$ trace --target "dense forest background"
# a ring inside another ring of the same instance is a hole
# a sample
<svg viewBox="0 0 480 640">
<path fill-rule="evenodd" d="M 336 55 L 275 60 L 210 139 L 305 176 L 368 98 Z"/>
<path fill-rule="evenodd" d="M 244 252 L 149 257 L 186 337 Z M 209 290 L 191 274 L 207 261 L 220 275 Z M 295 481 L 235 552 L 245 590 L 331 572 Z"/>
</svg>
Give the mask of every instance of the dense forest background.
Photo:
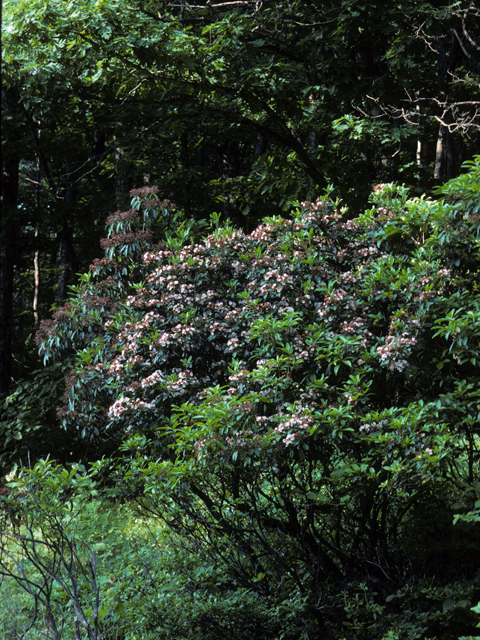
<svg viewBox="0 0 480 640">
<path fill-rule="evenodd" d="M 206 639 L 228 638 L 456 640 L 475 636 L 480 596 L 479 517 L 479 288 L 480 10 L 475 2 L 284 2 L 241 0 L 202 1 L 8 0 L 2 12 L 2 221 L 0 240 L 0 437 L 1 517 L 0 572 L 7 605 L 0 619 L 5 638 Z"/>
<path fill-rule="evenodd" d="M 295 201 L 315 198 L 329 185 L 354 217 L 363 210 L 373 184 L 395 180 L 412 187 L 414 194 L 430 193 L 433 186 L 453 177 L 479 147 L 478 100 L 478 10 L 474 3 L 389 2 L 378 4 L 355 2 L 209 2 L 68 3 L 62 2 L 8 2 L 4 4 L 2 77 L 3 149 L 2 319 L 0 384 L 3 392 L 38 366 L 31 332 L 67 295 L 67 289 L 100 253 L 99 244 L 108 212 L 129 208 L 129 189 L 149 184 L 159 186 L 161 197 L 175 203 L 189 218 L 208 219 L 214 210 L 248 231 L 264 216 L 289 211 Z"/>
</svg>

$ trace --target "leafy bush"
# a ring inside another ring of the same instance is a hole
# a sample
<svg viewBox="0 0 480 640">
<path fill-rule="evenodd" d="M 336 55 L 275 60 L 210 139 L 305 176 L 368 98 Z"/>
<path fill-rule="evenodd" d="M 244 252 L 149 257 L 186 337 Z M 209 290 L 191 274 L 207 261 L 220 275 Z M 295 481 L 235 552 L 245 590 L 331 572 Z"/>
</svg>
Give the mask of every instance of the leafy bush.
<svg viewBox="0 0 480 640">
<path fill-rule="evenodd" d="M 100 482 L 119 499 L 133 498 L 145 512 L 162 521 L 183 541 L 187 564 L 177 563 L 177 587 L 167 596 L 155 582 L 159 616 L 149 615 L 160 638 L 168 622 L 186 616 L 185 638 L 239 637 L 235 621 L 250 620 L 245 632 L 258 638 L 451 638 L 474 633 L 478 616 L 471 609 L 480 596 L 478 451 L 480 412 L 480 300 L 479 295 L 480 161 L 478 157 L 466 174 L 442 187 L 439 201 L 410 197 L 403 187 L 378 184 L 371 198 L 371 208 L 356 220 L 344 222 L 329 201 L 304 202 L 290 220 L 269 217 L 249 236 L 213 218 L 211 234 L 195 244 L 185 226 L 144 252 L 141 264 L 126 247 L 136 243 L 137 253 L 145 236 L 109 238 L 106 258 L 93 266 L 56 322 L 43 328 L 42 348 L 46 361 L 74 356 L 76 364 L 69 377 L 62 412 L 65 428 L 110 449 L 113 454 L 94 464 Z M 198 586 L 181 596 L 185 580 L 192 580 L 190 562 L 197 566 Z M 110 220 L 122 232 L 125 216 Z"/>
</svg>

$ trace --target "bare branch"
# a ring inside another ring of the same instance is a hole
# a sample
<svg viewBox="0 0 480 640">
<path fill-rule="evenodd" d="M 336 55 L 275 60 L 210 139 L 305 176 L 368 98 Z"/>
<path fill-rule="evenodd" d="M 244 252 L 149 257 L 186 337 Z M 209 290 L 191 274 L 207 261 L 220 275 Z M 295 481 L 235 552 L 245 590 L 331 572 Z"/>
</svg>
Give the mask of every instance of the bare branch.
<svg viewBox="0 0 480 640">
<path fill-rule="evenodd" d="M 480 64 L 477 62 L 466 48 L 463 41 L 460 37 L 456 29 L 453 29 L 453 32 L 464 54 L 476 68 L 480 71 Z"/>
<path fill-rule="evenodd" d="M 409 107 L 397 107 L 390 105 L 383 105 L 378 98 L 369 95 L 365 96 L 374 103 L 380 111 L 379 115 L 373 115 L 358 107 L 355 108 L 367 118 L 378 119 L 386 116 L 390 118 L 401 120 L 415 127 L 419 127 L 418 112 L 414 106 L 423 103 L 429 103 L 437 107 L 437 113 L 426 113 L 422 110 L 422 119 L 436 122 L 445 127 L 450 133 L 459 132 L 468 137 L 472 131 L 480 131 L 480 101 L 463 101 L 453 102 L 443 101 L 433 97 L 421 97 L 413 98 L 407 94 L 408 99 L 403 101 L 408 103 Z"/>
<path fill-rule="evenodd" d="M 468 16 L 471 13 L 475 17 L 480 17 L 480 9 L 476 8 L 474 2 L 471 2 L 470 6 L 465 12 L 462 17 L 462 30 L 466 38 L 471 45 L 480 52 L 480 46 L 473 40 L 468 32 L 465 24 Z"/>
</svg>

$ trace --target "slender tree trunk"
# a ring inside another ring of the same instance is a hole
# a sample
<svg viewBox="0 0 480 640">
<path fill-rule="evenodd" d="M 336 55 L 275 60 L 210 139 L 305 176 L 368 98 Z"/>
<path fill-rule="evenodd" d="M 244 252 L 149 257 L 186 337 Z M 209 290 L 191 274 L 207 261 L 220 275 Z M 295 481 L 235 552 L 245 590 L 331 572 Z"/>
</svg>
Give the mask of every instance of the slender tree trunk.
<svg viewBox="0 0 480 640">
<path fill-rule="evenodd" d="M 40 226 L 39 217 L 37 220 L 35 227 L 35 242 L 34 265 L 34 293 L 32 307 L 33 310 L 34 324 L 35 329 L 38 329 L 40 321 L 39 314 L 40 277 L 40 250 L 38 244 Z M 40 201 L 39 194 L 39 189 L 41 178 L 41 170 L 40 161 L 37 155 L 37 182 L 35 186 L 35 195 L 34 199 L 35 203 L 35 210 L 36 216 L 39 216 Z"/>
<path fill-rule="evenodd" d="M 130 190 L 132 189 L 131 166 L 126 158 L 124 149 L 117 147 L 115 150 L 115 157 L 116 179 L 115 188 L 116 204 L 118 209 L 123 211 L 130 209 Z"/>
<path fill-rule="evenodd" d="M 57 281 L 57 289 L 56 298 L 57 302 L 61 302 L 66 299 L 67 283 L 67 279 L 68 257 L 67 246 L 66 231 L 64 227 L 58 235 L 59 242 L 58 263 L 59 269 Z"/>
<path fill-rule="evenodd" d="M 441 115 L 442 122 L 439 126 L 439 132 L 437 137 L 434 178 L 436 182 L 442 182 L 449 179 L 453 176 L 454 165 L 451 135 L 447 125 L 451 122 L 451 113 L 447 106 L 449 99 L 449 76 L 454 73 L 457 64 L 458 42 L 455 36 L 451 34 L 451 42 L 448 57 L 447 54 L 447 43 L 446 36 L 440 28 L 437 36 L 438 40 L 438 77 L 440 96 L 445 105 L 443 113 Z"/>
<path fill-rule="evenodd" d="M 445 126 L 441 124 L 439 127 L 439 130 L 437 138 L 436 148 L 435 165 L 434 178 L 436 182 L 442 182 L 443 180 L 444 158 L 446 145 L 447 131 Z"/>
<path fill-rule="evenodd" d="M 417 166 L 422 166 L 422 141 L 421 139 L 417 139 L 416 152 L 416 162 Z"/>
<path fill-rule="evenodd" d="M 69 273 L 69 266 L 73 274 L 77 273 L 78 269 L 78 264 L 74 249 L 72 238 L 72 231 L 65 218 L 62 229 L 58 235 L 59 243 L 58 262 L 59 270 L 57 282 L 57 291 L 56 300 L 60 302 L 65 300 L 67 296 L 67 289 Z"/>
<path fill-rule="evenodd" d="M 33 305 L 34 326 L 37 330 L 40 321 L 39 316 L 39 304 L 40 282 L 40 252 L 38 246 L 36 246 L 34 256 L 34 288 Z M 38 242 L 39 232 L 40 226 L 38 221 L 35 228 L 35 239 L 36 243 Z"/>
<path fill-rule="evenodd" d="M 420 133 L 422 125 L 422 118 L 420 104 L 417 104 L 416 109 L 418 116 L 418 121 L 419 135 L 417 139 L 416 146 L 416 162 L 417 166 L 422 166 L 423 162 L 423 146 L 421 137 Z M 418 93 L 417 96 L 418 98 Z"/>
</svg>

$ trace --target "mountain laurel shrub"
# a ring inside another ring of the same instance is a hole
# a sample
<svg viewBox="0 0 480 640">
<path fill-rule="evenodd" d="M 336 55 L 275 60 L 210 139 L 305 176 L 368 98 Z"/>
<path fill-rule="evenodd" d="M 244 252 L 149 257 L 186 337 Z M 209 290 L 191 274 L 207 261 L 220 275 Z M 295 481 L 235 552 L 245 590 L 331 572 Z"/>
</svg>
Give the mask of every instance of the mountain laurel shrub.
<svg viewBox="0 0 480 640">
<path fill-rule="evenodd" d="M 194 557 L 222 572 L 223 580 L 213 581 L 204 607 L 182 638 L 226 638 L 238 612 L 238 592 L 249 594 L 244 603 L 255 602 L 248 633 L 256 638 L 448 639 L 475 633 L 480 595 L 479 476 L 480 414 L 480 161 L 478 157 L 466 166 L 467 172 L 438 190 L 438 199 L 410 198 L 405 188 L 394 184 L 376 185 L 368 209 L 359 219 L 345 221 L 329 201 L 302 202 L 291 218 L 269 217 L 249 235 L 213 216 L 209 234 L 194 241 L 187 223 L 172 226 L 154 246 L 147 226 L 164 214 L 150 191 L 137 192 L 132 211 L 111 217 L 105 257 L 93 265 L 56 319 L 42 327 L 40 341 L 46 362 L 73 357 L 76 363 L 68 377 L 64 401 L 59 410 L 66 430 L 100 443 L 111 454 L 95 463 L 99 481 L 117 496 L 134 499 L 143 511 L 166 522 Z M 158 604 L 158 635 L 170 614 Z M 227 605 L 206 606 L 218 597 Z"/>
</svg>

